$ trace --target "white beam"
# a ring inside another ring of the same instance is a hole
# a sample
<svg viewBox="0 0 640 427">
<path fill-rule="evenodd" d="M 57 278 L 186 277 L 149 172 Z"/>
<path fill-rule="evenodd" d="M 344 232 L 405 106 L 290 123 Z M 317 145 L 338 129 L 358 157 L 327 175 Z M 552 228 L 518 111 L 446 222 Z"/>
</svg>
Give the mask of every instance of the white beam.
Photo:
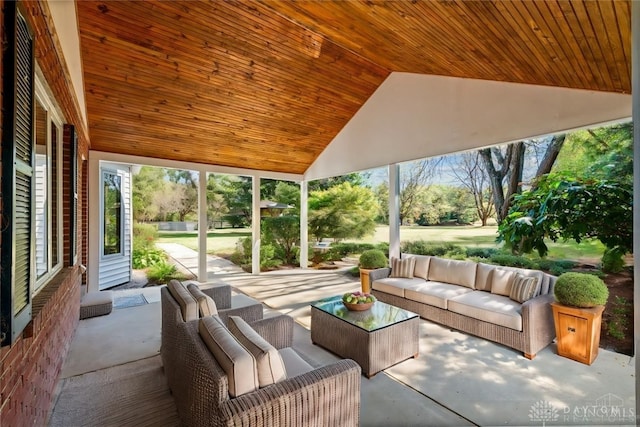
<svg viewBox="0 0 640 427">
<path fill-rule="evenodd" d="M 207 233 L 208 229 L 207 206 L 207 174 L 204 170 L 198 171 L 198 282 L 208 282 L 207 247 Z"/>
<path fill-rule="evenodd" d="M 257 174 L 252 177 L 252 253 L 252 274 L 257 275 L 260 273 L 260 246 L 261 242 L 260 237 L 261 230 L 260 225 L 260 186 L 261 178 Z"/>
<path fill-rule="evenodd" d="M 389 184 L 389 198 L 388 202 L 389 220 L 389 257 L 400 258 L 400 232 L 399 209 L 400 185 L 399 164 L 391 164 L 388 166 Z"/>
<path fill-rule="evenodd" d="M 300 268 L 308 268 L 308 185 L 307 181 L 301 181 L 300 184 Z"/>
<path fill-rule="evenodd" d="M 101 216 L 100 207 L 100 163 L 97 157 L 89 153 L 88 177 L 89 181 L 88 186 L 88 225 L 89 229 L 84 231 L 88 233 L 88 246 L 87 285 L 87 292 L 94 292 L 99 290 L 99 259 L 101 251 L 100 244 L 100 220 Z"/>
</svg>

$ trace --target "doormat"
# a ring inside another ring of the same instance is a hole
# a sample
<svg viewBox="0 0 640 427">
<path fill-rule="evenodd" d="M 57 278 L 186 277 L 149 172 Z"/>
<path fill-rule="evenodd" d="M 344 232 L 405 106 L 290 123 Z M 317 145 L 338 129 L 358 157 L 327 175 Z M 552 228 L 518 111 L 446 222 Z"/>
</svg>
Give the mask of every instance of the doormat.
<svg viewBox="0 0 640 427">
<path fill-rule="evenodd" d="M 143 294 L 133 294 L 135 295 L 114 296 L 113 307 L 117 309 L 120 308 L 126 308 L 138 306 L 147 304 L 148 302 Z"/>
</svg>

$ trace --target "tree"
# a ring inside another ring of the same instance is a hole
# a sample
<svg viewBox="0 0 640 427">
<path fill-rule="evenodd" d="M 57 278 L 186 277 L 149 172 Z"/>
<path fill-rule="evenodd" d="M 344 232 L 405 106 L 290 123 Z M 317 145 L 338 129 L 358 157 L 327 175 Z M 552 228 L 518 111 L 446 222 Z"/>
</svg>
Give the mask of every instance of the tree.
<svg viewBox="0 0 640 427">
<path fill-rule="evenodd" d="M 276 258 L 280 258 L 285 264 L 290 265 L 294 264 L 297 256 L 296 248 L 299 246 L 300 238 L 300 221 L 298 216 L 294 215 L 286 215 L 277 217 L 266 217 L 262 219 L 261 230 L 263 244 L 274 246 L 274 254 Z"/>
<path fill-rule="evenodd" d="M 360 238 L 372 233 L 375 229 L 375 220 L 378 210 L 378 205 L 373 193 L 369 188 L 352 186 L 348 181 L 325 190 L 311 192 L 309 196 L 309 231 L 318 241 L 330 237 L 337 239 Z"/>
<path fill-rule="evenodd" d="M 400 179 L 400 197 L 399 218 L 400 224 L 404 224 L 408 218 L 414 218 L 420 209 L 418 201 L 428 187 L 430 181 L 436 173 L 442 161 L 442 157 L 433 159 L 425 159 L 412 162 L 405 168 L 401 168 Z"/>
<path fill-rule="evenodd" d="M 527 145 L 536 145 L 548 143 L 551 147 L 546 150 L 544 156 L 540 162 L 534 180 L 547 170 L 551 168 L 561 149 L 565 140 L 565 136 L 560 134 L 555 136 L 548 142 L 544 139 L 540 140 L 521 141 L 510 144 L 504 147 L 494 147 L 478 150 L 483 161 L 492 189 L 493 201 L 497 219 L 499 224 L 507 215 L 511 205 L 513 196 L 521 193 Z"/>
<path fill-rule="evenodd" d="M 341 184 L 346 182 L 350 183 L 353 187 L 359 186 L 363 186 L 366 177 L 366 173 L 350 173 L 350 174 L 322 179 L 314 180 L 308 183 L 308 192 L 326 190 L 330 188 Z"/>
<path fill-rule="evenodd" d="M 482 226 L 486 226 L 488 219 L 494 215 L 495 209 L 493 202 L 493 194 L 492 187 L 489 182 L 489 177 L 485 169 L 479 152 L 469 152 L 457 156 L 457 167 L 452 168 L 453 175 L 458 179 L 459 183 L 469 191 L 473 199 L 477 215 L 481 222 Z"/>
<path fill-rule="evenodd" d="M 632 186 L 626 183 L 618 183 L 601 179 L 583 179 L 554 175 L 545 175 L 539 179 L 534 189 L 515 197 L 512 209 L 509 215 L 499 227 L 499 239 L 517 253 L 526 253 L 536 250 L 540 256 L 544 256 L 549 252 L 544 240 L 548 238 L 555 242 L 560 238 L 574 240 L 579 243 L 585 238 L 597 238 L 610 250 L 621 256 L 632 251 L 633 240 L 632 217 Z"/>
<path fill-rule="evenodd" d="M 173 189 L 178 193 L 173 196 L 181 201 L 177 206 L 178 221 L 185 221 L 186 216 L 192 213 L 196 213 L 198 209 L 198 178 L 197 174 L 191 171 L 172 169 L 167 169 L 167 176 L 170 182 L 174 183 Z"/>
<path fill-rule="evenodd" d="M 155 219 L 159 213 L 158 207 L 154 202 L 155 194 L 163 191 L 164 185 L 164 169 L 147 166 L 142 166 L 137 174 L 134 174 L 132 178 L 132 202 L 134 219 L 142 221 L 151 221 Z"/>
</svg>

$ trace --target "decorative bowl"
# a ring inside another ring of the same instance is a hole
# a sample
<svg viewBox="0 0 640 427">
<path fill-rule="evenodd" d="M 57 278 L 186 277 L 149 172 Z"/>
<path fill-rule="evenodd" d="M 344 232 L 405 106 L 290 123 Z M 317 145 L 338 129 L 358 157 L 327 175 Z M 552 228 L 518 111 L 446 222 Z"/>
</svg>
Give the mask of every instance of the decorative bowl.
<svg viewBox="0 0 640 427">
<path fill-rule="evenodd" d="M 348 310 L 353 311 L 365 311 L 371 308 L 375 302 L 375 301 L 367 303 L 354 304 L 348 303 L 347 303 L 343 301 L 343 303 Z"/>
</svg>

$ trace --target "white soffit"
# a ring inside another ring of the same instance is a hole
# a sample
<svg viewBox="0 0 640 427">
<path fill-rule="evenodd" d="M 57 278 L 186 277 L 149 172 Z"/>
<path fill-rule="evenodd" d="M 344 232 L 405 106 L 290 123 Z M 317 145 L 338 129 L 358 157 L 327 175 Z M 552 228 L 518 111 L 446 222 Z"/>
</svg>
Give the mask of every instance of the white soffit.
<svg viewBox="0 0 640 427">
<path fill-rule="evenodd" d="M 54 24 L 55 28 L 72 81 L 74 91 L 78 101 L 82 118 L 87 126 L 86 105 L 84 91 L 83 71 L 82 67 L 77 17 L 75 1 L 71 0 L 48 0 L 48 4 Z"/>
<path fill-rule="evenodd" d="M 305 173 L 305 181 L 341 175 L 401 162 L 531 138 L 627 118 L 631 117 L 631 95 L 553 87 L 405 73 L 392 73 L 332 141 Z"/>
</svg>

